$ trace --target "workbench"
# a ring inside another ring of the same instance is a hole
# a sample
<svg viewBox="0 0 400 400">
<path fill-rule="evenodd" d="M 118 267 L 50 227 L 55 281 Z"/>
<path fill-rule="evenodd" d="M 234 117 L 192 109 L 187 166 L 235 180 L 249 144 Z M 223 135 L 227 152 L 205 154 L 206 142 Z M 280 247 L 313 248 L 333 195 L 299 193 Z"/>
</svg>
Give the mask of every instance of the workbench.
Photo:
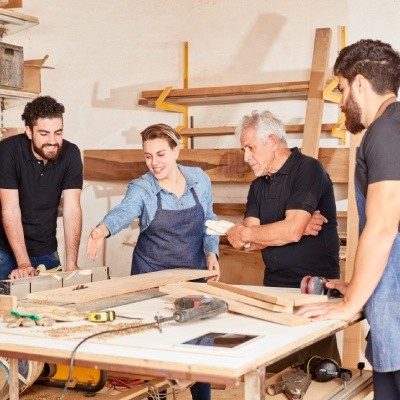
<svg viewBox="0 0 400 400">
<path fill-rule="evenodd" d="M 109 337 L 99 336 L 84 342 L 75 354 L 74 365 L 159 377 L 175 380 L 185 380 L 209 382 L 217 384 L 238 385 L 244 378 L 245 392 L 245 400 L 260 400 L 265 398 L 265 367 L 319 340 L 344 329 L 362 319 L 362 314 L 357 315 L 350 322 L 340 321 L 330 321 L 316 322 L 301 326 L 289 327 L 231 313 L 225 313 L 214 318 L 188 322 L 179 324 L 173 321 L 162 324 L 161 331 L 156 327 L 127 335 L 122 334 Z M 10 357 L 10 400 L 18 400 L 18 359 L 24 359 L 52 363 L 69 364 L 72 351 L 79 342 L 91 333 L 79 330 L 90 325 L 95 329 L 99 324 L 83 321 L 61 323 L 49 328 L 40 327 L 7 329 L 4 323 L 0 323 L 0 356 Z M 110 330 L 117 324 L 134 322 L 119 317 L 117 315 L 141 318 L 143 323 L 153 322 L 156 315 L 168 317 L 172 315 L 174 298 L 170 296 L 161 296 L 119 306 L 112 308 L 118 317 L 114 321 L 106 323 Z M 236 337 L 246 336 L 249 340 L 232 348 L 189 344 L 184 343 L 211 332 Z M 70 328 L 70 334 L 65 334 L 61 337 L 52 337 L 48 331 L 62 328 Z"/>
</svg>

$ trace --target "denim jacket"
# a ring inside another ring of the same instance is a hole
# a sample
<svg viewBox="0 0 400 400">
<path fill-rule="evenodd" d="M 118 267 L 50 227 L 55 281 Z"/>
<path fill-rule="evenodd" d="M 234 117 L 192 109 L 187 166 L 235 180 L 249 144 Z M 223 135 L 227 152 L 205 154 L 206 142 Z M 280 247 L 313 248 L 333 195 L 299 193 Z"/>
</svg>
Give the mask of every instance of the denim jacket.
<svg viewBox="0 0 400 400">
<path fill-rule="evenodd" d="M 111 235 L 114 235 L 123 229 L 129 227 L 132 221 L 139 217 L 140 233 L 147 229 L 154 217 L 157 209 L 157 193 L 161 192 L 162 205 L 163 209 L 172 210 L 178 210 L 185 209 L 195 206 L 195 201 L 189 189 L 193 187 L 204 210 L 205 220 L 216 220 L 217 218 L 212 209 L 212 195 L 210 177 L 198 167 L 188 167 L 177 164 L 186 179 L 186 186 L 184 194 L 179 198 L 174 194 L 162 188 L 153 174 L 149 172 L 136 179 L 129 182 L 125 196 L 121 203 L 110 210 L 104 218 L 102 222 L 108 229 Z M 203 241 L 204 251 L 206 255 L 211 252 L 219 255 L 219 236 L 206 235 L 206 229 L 204 226 L 204 236 Z"/>
</svg>

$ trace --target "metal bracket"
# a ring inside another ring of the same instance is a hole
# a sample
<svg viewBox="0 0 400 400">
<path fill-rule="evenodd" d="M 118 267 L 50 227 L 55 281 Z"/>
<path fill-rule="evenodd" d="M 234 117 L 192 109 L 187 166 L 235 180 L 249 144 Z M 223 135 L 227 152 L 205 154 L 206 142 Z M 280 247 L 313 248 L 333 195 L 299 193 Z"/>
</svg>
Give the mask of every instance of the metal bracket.
<svg viewBox="0 0 400 400">
<path fill-rule="evenodd" d="M 180 112 L 183 116 L 183 125 L 179 125 L 176 129 L 177 132 L 179 132 L 183 129 L 188 127 L 188 106 L 166 102 L 165 100 L 171 91 L 173 86 L 167 86 L 162 92 L 155 102 L 155 108 L 158 109 L 171 112 Z M 187 148 L 187 138 L 182 138 L 186 140 L 183 140 L 185 149 Z"/>
</svg>

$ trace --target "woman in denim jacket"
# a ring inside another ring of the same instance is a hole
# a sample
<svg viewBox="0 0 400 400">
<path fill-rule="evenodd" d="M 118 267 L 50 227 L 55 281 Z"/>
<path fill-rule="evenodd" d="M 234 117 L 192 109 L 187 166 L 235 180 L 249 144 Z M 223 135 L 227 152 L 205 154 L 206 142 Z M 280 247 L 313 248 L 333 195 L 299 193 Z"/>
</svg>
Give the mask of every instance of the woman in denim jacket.
<svg viewBox="0 0 400 400">
<path fill-rule="evenodd" d="M 177 164 L 181 143 L 181 137 L 174 129 L 164 124 L 150 125 L 141 133 L 145 160 L 149 172 L 130 182 L 124 199 L 108 213 L 97 227 L 93 229 L 88 240 L 87 253 L 92 259 L 96 258 L 105 238 L 114 235 L 124 228 L 128 228 L 132 221 L 139 217 L 140 233 L 133 253 L 131 275 L 175 268 L 206 269 L 215 270 L 217 276 L 210 279 L 219 279 L 218 251 L 219 237 L 206 234 L 205 221 L 217 219 L 212 209 L 212 196 L 210 178 L 198 167 L 187 167 Z M 210 400 L 210 385 L 206 383 L 196 383 L 191 388 L 193 400 Z"/>
</svg>

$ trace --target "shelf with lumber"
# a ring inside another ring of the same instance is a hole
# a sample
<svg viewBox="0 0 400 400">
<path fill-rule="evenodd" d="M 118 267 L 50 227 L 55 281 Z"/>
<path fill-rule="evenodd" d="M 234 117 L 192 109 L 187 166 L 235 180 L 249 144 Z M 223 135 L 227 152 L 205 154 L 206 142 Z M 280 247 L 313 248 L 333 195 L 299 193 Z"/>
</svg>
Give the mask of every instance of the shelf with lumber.
<svg viewBox="0 0 400 400">
<path fill-rule="evenodd" d="M 3 8 L 0 8 L 0 29 L 4 30 L 3 35 L 10 35 L 19 31 L 30 28 L 39 24 L 39 18 L 31 16 L 16 12 L 15 11 Z"/>
<path fill-rule="evenodd" d="M 179 132 L 181 136 L 190 137 L 216 136 L 229 135 L 233 135 L 235 132 L 235 126 L 224 126 L 222 127 L 194 128 L 184 128 Z M 304 124 L 294 124 L 285 126 L 287 134 L 300 134 L 304 132 Z M 330 132 L 334 128 L 335 124 L 321 124 L 321 132 Z"/>
<path fill-rule="evenodd" d="M 181 149 L 178 162 L 183 165 L 201 167 L 208 175 L 213 183 L 250 183 L 254 178 L 254 174 L 244 161 L 241 149 Z M 94 181 L 129 181 L 139 177 L 148 171 L 144 161 L 143 151 L 138 149 L 127 150 L 121 149 L 119 150 L 85 150 L 83 154 L 84 160 L 84 179 Z M 347 183 L 349 166 L 349 148 L 320 148 L 318 157 L 334 183 Z"/>
<path fill-rule="evenodd" d="M 289 98 L 306 99 L 309 87 L 309 81 L 299 81 L 295 82 L 282 82 L 262 84 L 256 84 L 212 87 L 172 89 L 165 100 L 166 102 L 190 106 L 229 104 L 263 101 L 273 98 Z M 139 100 L 139 105 L 154 108 L 157 100 L 164 90 L 148 90 L 141 92 L 141 97 Z"/>
</svg>

